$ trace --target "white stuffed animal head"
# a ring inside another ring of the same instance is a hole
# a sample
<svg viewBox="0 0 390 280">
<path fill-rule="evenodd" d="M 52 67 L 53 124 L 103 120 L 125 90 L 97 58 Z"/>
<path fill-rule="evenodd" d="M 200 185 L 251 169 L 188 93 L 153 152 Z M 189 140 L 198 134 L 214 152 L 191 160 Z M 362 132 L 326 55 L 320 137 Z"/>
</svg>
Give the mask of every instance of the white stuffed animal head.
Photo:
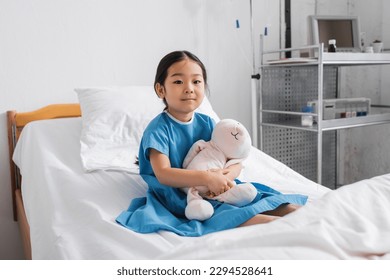
<svg viewBox="0 0 390 280">
<path fill-rule="evenodd" d="M 242 124 L 235 120 L 231 119 L 224 119 L 217 123 L 212 133 L 211 139 L 216 145 L 225 155 L 229 159 L 243 159 L 248 157 L 252 143 L 251 142 L 251 138 L 246 128 Z"/>
</svg>

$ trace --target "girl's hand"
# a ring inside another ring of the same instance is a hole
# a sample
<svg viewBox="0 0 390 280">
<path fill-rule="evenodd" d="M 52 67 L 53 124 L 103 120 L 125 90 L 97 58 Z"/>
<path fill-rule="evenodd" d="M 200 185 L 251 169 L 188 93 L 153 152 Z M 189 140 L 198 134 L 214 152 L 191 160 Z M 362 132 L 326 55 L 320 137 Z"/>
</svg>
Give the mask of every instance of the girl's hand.
<svg viewBox="0 0 390 280">
<path fill-rule="evenodd" d="M 226 177 L 226 174 L 230 171 L 226 169 L 210 169 L 212 170 L 208 170 L 208 175 L 209 175 L 207 187 L 209 188 L 210 194 L 209 196 L 212 197 L 216 196 L 228 190 L 234 186 L 233 182 Z"/>
</svg>

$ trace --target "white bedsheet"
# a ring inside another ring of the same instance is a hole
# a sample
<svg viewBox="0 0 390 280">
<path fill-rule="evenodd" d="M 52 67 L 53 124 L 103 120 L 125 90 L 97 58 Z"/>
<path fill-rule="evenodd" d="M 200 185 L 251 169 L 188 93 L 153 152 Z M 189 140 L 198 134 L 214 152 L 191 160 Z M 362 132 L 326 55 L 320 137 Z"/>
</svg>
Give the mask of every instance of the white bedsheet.
<svg viewBox="0 0 390 280">
<path fill-rule="evenodd" d="M 223 232 L 217 236 L 210 236 L 200 242 L 198 241 L 176 247 L 175 250 L 163 256 L 163 258 L 196 259 L 228 259 L 233 256 L 237 259 L 303 259 L 307 260 L 351 259 L 390 259 L 390 176 L 389 174 L 343 187 L 327 194 L 322 198 L 300 209 L 284 218 L 268 224 L 236 229 L 236 233 L 233 237 L 227 232 Z"/>
<path fill-rule="evenodd" d="M 17 145 L 13 159 L 19 167 L 23 176 L 22 191 L 27 217 L 30 227 L 33 259 L 160 259 L 164 258 L 247 259 L 328 259 L 351 258 L 389 258 L 390 246 L 390 175 L 363 181 L 336 191 L 332 191 L 307 179 L 275 160 L 254 148 L 242 174 L 241 180 L 259 182 L 286 193 L 299 193 L 308 195 L 310 203 L 292 214 L 269 224 L 233 229 L 198 237 L 182 237 L 170 232 L 162 232 L 150 234 L 141 234 L 133 232 L 117 224 L 115 219 L 121 211 L 127 208 L 132 198 L 144 196 L 147 186 L 138 174 L 112 171 L 103 171 L 84 173 L 80 158 L 80 144 L 81 118 L 72 118 L 32 122 L 25 127 Z"/>
</svg>

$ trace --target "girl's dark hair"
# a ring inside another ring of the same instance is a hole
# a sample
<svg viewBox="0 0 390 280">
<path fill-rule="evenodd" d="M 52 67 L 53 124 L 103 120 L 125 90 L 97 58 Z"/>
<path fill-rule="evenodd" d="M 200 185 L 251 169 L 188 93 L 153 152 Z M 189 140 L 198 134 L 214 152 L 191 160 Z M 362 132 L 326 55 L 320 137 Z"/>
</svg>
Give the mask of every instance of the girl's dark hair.
<svg viewBox="0 0 390 280">
<path fill-rule="evenodd" d="M 164 85 L 164 83 L 167 77 L 168 72 L 168 68 L 175 63 L 179 62 L 186 59 L 189 59 L 193 61 L 199 65 L 202 71 L 203 78 L 205 85 L 205 89 L 207 89 L 207 73 L 204 65 L 199 58 L 190 52 L 188 51 L 183 50 L 181 51 L 175 51 L 168 54 L 163 57 L 158 65 L 155 78 L 154 85 L 155 91 L 156 89 L 156 84 Z M 165 105 L 167 106 L 165 99 L 164 101 Z"/>
</svg>

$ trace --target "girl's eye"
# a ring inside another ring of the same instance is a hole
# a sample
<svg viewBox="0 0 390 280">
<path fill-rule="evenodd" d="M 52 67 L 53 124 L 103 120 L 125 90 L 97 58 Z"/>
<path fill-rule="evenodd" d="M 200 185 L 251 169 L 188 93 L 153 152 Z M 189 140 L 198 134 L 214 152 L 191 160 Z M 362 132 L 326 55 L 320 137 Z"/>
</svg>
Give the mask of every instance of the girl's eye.
<svg viewBox="0 0 390 280">
<path fill-rule="evenodd" d="M 203 81 L 199 80 L 196 80 L 195 79 L 194 84 L 199 84 Z"/>
<path fill-rule="evenodd" d="M 172 83 L 176 84 L 182 84 L 183 82 L 179 80 L 177 80 Z"/>
</svg>

